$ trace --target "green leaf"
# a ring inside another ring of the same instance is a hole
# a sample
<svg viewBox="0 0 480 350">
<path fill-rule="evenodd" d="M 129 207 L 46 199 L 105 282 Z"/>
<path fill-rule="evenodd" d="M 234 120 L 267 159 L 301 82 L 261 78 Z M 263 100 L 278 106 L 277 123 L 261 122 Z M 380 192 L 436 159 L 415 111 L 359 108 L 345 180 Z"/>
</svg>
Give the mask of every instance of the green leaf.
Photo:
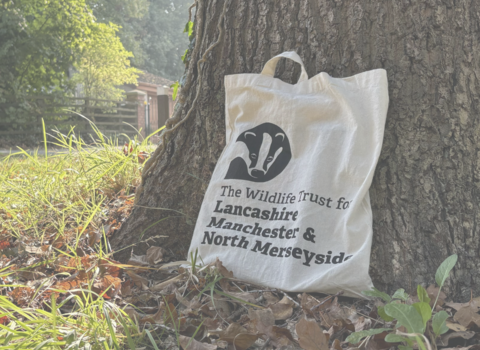
<svg viewBox="0 0 480 350">
<path fill-rule="evenodd" d="M 387 303 L 391 301 L 391 299 L 389 295 L 385 293 L 380 291 L 374 287 L 369 291 L 362 291 L 362 294 L 366 296 L 374 297 L 378 297 L 382 299 Z"/>
<path fill-rule="evenodd" d="M 415 303 L 412 305 L 417 311 L 421 316 L 423 321 L 424 327 L 425 329 L 426 327 L 426 323 L 431 319 L 432 315 L 432 311 L 429 304 L 424 302 L 417 302 L 419 303 Z"/>
<path fill-rule="evenodd" d="M 187 54 L 189 50 L 187 48 L 184 53 L 185 54 L 181 56 L 182 62 L 185 63 L 186 63 L 186 60 Z"/>
<path fill-rule="evenodd" d="M 424 343 L 422 338 L 420 336 L 416 336 L 415 338 L 420 349 L 423 350 L 427 350 Z"/>
<path fill-rule="evenodd" d="M 194 23 L 192 21 L 188 21 L 190 22 L 187 22 L 184 29 L 184 33 L 188 33 L 188 35 L 189 39 L 190 39 L 193 33 L 193 27 Z"/>
<path fill-rule="evenodd" d="M 428 304 L 429 304 L 431 300 L 428 296 L 428 294 L 426 290 L 420 285 L 418 285 L 417 288 L 417 295 L 420 302 L 424 302 Z"/>
<path fill-rule="evenodd" d="M 407 301 L 409 297 L 409 296 L 405 291 L 403 288 L 401 288 L 397 290 L 392 297 L 392 299 L 400 299 L 404 301 Z"/>
<path fill-rule="evenodd" d="M 458 258 L 457 254 L 453 254 L 443 261 L 441 265 L 439 267 L 436 272 L 435 277 L 436 282 L 440 288 L 442 287 L 450 272 L 452 270 L 456 263 Z"/>
<path fill-rule="evenodd" d="M 436 336 L 446 333 L 449 329 L 446 325 L 446 319 L 450 316 L 446 312 L 442 310 L 434 315 L 432 321 L 432 327 L 434 332 Z"/>
<path fill-rule="evenodd" d="M 346 341 L 350 342 L 352 344 L 356 344 L 366 337 L 382 333 L 386 331 L 390 331 L 393 329 L 387 328 L 379 328 L 375 329 L 371 329 L 352 333 L 346 339 Z"/>
<path fill-rule="evenodd" d="M 403 336 L 398 335 L 393 333 L 389 333 L 385 338 L 385 341 L 388 342 L 394 343 L 407 341 L 407 343 L 409 339 Z"/>
<path fill-rule="evenodd" d="M 397 320 L 397 326 L 401 325 L 406 327 L 408 333 L 422 333 L 423 335 L 425 329 L 422 317 L 413 306 L 404 304 L 387 304 L 385 307 L 385 312 L 390 316 Z"/>
<path fill-rule="evenodd" d="M 155 341 L 153 337 L 150 332 L 146 329 L 145 330 L 145 331 L 147 335 L 155 350 L 159 350 L 158 346 L 157 346 Z"/>
<path fill-rule="evenodd" d="M 377 312 L 380 317 L 387 322 L 390 322 L 394 320 L 395 319 L 389 316 L 385 313 L 384 306 L 380 306 L 378 307 L 377 308 Z"/>
<path fill-rule="evenodd" d="M 170 85 L 171 89 L 172 87 L 173 89 L 172 99 L 175 100 L 176 98 L 179 86 L 179 82 L 177 80 L 174 84 Z"/>
<path fill-rule="evenodd" d="M 398 344 L 398 349 L 401 350 L 413 350 L 413 348 L 409 346 L 399 345 Z"/>
</svg>

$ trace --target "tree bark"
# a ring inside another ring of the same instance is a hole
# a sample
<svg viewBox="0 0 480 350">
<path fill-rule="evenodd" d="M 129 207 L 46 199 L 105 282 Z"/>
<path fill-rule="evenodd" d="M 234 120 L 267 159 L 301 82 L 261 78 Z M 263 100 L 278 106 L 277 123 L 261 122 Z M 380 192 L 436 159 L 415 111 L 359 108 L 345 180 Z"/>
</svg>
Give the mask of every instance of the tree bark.
<svg viewBox="0 0 480 350">
<path fill-rule="evenodd" d="M 168 238 L 154 238 L 135 246 L 134 252 L 143 252 L 149 244 L 161 245 L 184 259 L 203 196 L 217 160 L 225 144 L 223 79 L 225 75 L 251 72 L 259 73 L 268 59 L 283 51 L 294 50 L 302 57 L 310 77 L 322 71 L 336 77 L 345 77 L 374 68 L 385 68 L 388 74 L 390 101 L 383 148 L 370 193 L 373 211 L 374 240 L 370 273 L 377 288 L 389 292 L 401 287 L 411 292 L 420 284 L 433 283 L 436 269 L 447 256 L 457 252 L 459 260 L 446 285 L 446 291 L 450 298 L 469 299 L 471 289 L 476 296 L 480 295 L 480 242 L 478 229 L 480 172 L 479 155 L 479 62 L 475 54 L 480 51 L 480 3 L 475 1 L 443 0 L 358 1 L 350 0 L 277 0 L 228 0 L 223 25 L 224 35 L 219 44 L 208 54 L 198 73 L 196 63 L 207 49 L 219 36 L 217 25 L 221 18 L 224 0 L 199 0 L 197 6 L 195 20 L 195 38 L 186 72 L 186 83 L 173 116 L 173 123 L 185 118 L 199 88 L 199 98 L 190 118 L 166 138 L 160 148 L 166 148 L 145 179 L 142 192 L 137 194 L 137 206 L 113 240 L 113 246 L 118 249 L 148 238 L 164 234 Z M 292 75 L 290 63 L 281 62 L 276 75 L 286 82 L 295 83 L 301 69 L 296 65 Z M 126 259 L 130 253 L 128 248 L 116 254 L 119 259 Z M 202 83 L 198 85 L 199 73 L 203 78 Z"/>
</svg>

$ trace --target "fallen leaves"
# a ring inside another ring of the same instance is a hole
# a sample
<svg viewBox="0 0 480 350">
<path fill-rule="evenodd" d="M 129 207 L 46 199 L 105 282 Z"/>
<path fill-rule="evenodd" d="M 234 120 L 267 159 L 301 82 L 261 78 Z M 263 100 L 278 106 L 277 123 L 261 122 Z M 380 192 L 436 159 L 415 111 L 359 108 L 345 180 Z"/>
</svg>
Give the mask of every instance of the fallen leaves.
<svg viewBox="0 0 480 350">
<path fill-rule="evenodd" d="M 327 339 L 325 335 L 315 320 L 308 320 L 302 317 L 295 327 L 299 340 L 298 340 L 301 347 L 305 350 L 328 350 L 329 348 Z"/>
<path fill-rule="evenodd" d="M 216 350 L 217 346 L 215 345 L 204 343 L 199 342 L 192 338 L 181 335 L 179 337 L 179 342 L 181 346 L 184 350 Z"/>
<path fill-rule="evenodd" d="M 260 336 L 258 333 L 249 333 L 245 328 L 240 325 L 236 323 L 231 323 L 225 331 L 221 331 L 219 334 L 220 338 L 219 339 L 227 342 L 233 345 L 235 349 L 241 350 L 245 350 L 254 344 L 255 342 Z"/>
<path fill-rule="evenodd" d="M 31 301 L 36 291 L 32 288 L 26 287 L 16 287 L 9 295 L 14 301 L 18 306 L 23 306 L 21 307 L 28 305 Z"/>
<path fill-rule="evenodd" d="M 467 329 L 471 328 L 475 325 L 480 328 L 480 314 L 478 314 L 478 307 L 474 304 L 469 304 L 466 306 L 464 306 L 457 311 L 454 316 L 454 320 Z"/>
</svg>

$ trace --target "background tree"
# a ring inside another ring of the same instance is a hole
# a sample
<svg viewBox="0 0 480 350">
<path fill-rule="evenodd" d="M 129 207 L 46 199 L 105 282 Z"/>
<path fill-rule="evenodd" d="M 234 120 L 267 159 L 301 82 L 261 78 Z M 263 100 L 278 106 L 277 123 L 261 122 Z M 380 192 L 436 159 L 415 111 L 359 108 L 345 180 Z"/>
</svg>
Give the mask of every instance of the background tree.
<svg viewBox="0 0 480 350">
<path fill-rule="evenodd" d="M 375 68 L 385 68 L 388 74 L 390 100 L 383 149 L 370 193 L 373 210 L 374 234 L 371 274 L 377 287 L 388 292 L 400 286 L 412 291 L 418 283 L 433 282 L 436 268 L 449 254 L 459 253 L 459 260 L 447 286 L 449 297 L 469 299 L 471 290 L 476 295 L 480 294 L 479 223 L 480 153 L 480 120 L 477 116 L 480 97 L 479 62 L 475 54 L 480 48 L 480 4 L 472 1 L 429 0 L 411 1 L 327 1 L 323 0 L 289 1 L 262 0 L 251 2 L 237 0 L 197 1 L 194 45 L 187 68 L 187 78 L 172 119 L 168 124 L 164 140 L 146 166 L 143 184 L 144 190 L 137 194 L 137 206 L 112 241 L 117 249 L 138 242 L 141 234 L 143 239 L 163 234 L 169 238 L 156 238 L 148 243 L 161 245 L 184 258 L 202 199 L 216 162 L 225 144 L 223 79 L 225 75 L 250 72 L 259 73 L 267 59 L 285 50 L 296 50 L 304 60 L 309 77 L 324 71 L 335 77 L 344 77 Z M 293 73 L 289 62 L 277 68 L 278 77 L 288 82 L 295 82 L 300 71 L 297 66 Z M 220 43 L 206 55 L 206 62 L 197 64 L 209 46 L 218 38 Z M 125 249 L 116 255 L 122 259 L 128 258 L 129 250 Z M 137 253 L 148 248 L 145 242 L 135 246 Z M 226 1 L 225 21 L 220 14 Z M 186 115 L 197 100 L 188 120 Z M 224 35 L 217 28 L 219 21 Z"/>
<path fill-rule="evenodd" d="M 125 50 L 120 39 L 116 34 L 118 27 L 113 23 L 108 24 L 98 23 L 92 30 L 90 37 L 83 44 L 77 54 L 79 57 L 78 61 L 75 65 L 76 72 L 72 77 L 71 81 L 75 84 L 80 84 L 83 91 L 83 96 L 105 99 L 120 100 L 124 94 L 124 90 L 117 87 L 123 84 L 136 84 L 139 70 L 130 66 L 129 58 L 132 57 L 132 53 Z"/>
<path fill-rule="evenodd" d="M 67 87 L 68 69 L 75 61 L 75 53 L 79 46 L 89 35 L 94 18 L 83 0 L 9 0 L 0 3 L 0 74 L 2 78 L 0 84 L 0 115 L 7 121 L 14 121 L 19 119 L 30 103 L 23 96 L 41 93 L 63 92 Z"/>
<path fill-rule="evenodd" d="M 189 0 L 178 0 L 174 1 L 166 0 L 87 0 L 97 20 L 104 23 L 112 22 L 120 26 L 118 34 L 125 48 L 133 53 L 131 60 L 133 66 L 175 81 L 183 74 L 184 67 L 180 59 L 188 45 L 188 37 L 182 33 L 188 18 L 187 8 L 193 2 Z"/>
<path fill-rule="evenodd" d="M 145 29 L 146 25 L 145 21 L 147 20 L 146 16 L 150 9 L 150 0 L 87 0 L 88 3 L 97 21 L 105 24 L 114 23 L 120 27 L 117 33 L 120 38 L 123 45 L 127 51 L 132 52 L 132 56 L 130 60 L 133 66 L 138 67 L 142 67 L 147 57 L 142 45 L 142 41 L 146 34 Z"/>
</svg>

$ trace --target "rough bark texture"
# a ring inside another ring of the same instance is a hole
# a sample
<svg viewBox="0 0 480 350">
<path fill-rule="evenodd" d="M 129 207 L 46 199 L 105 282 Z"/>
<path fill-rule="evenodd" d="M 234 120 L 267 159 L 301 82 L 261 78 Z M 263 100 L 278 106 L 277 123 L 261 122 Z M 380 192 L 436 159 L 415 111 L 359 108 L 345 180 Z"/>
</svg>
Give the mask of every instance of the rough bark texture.
<svg viewBox="0 0 480 350">
<path fill-rule="evenodd" d="M 228 0 L 224 25 L 225 35 L 219 45 L 210 53 L 202 68 L 203 83 L 199 87 L 196 63 L 219 34 L 217 27 L 224 0 L 199 0 L 195 19 L 196 36 L 187 71 L 186 85 L 174 115 L 178 119 L 183 118 L 191 106 L 197 89 L 202 89 L 192 117 L 167 138 L 165 152 L 146 180 L 136 208 L 113 240 L 114 247 L 119 248 L 138 242 L 141 233 L 145 231 L 143 238 L 166 234 L 168 238 L 154 238 L 149 243 L 164 246 L 184 258 L 205 190 L 217 160 L 225 144 L 223 76 L 227 74 L 251 72 L 259 73 L 267 60 L 282 51 L 295 50 L 301 55 L 310 76 L 324 71 L 335 77 L 344 77 L 375 68 L 385 68 L 388 74 L 390 102 L 382 153 L 371 190 L 371 197 L 374 216 L 374 243 L 372 255 L 371 274 L 378 289 L 389 291 L 401 287 L 411 291 L 420 283 L 433 283 L 436 268 L 449 255 L 459 253 L 459 261 L 447 284 L 447 293 L 451 298 L 468 299 L 472 288 L 475 295 L 480 295 L 479 220 L 479 187 L 480 183 L 478 106 L 480 94 L 479 86 L 480 68 L 476 53 L 480 52 L 480 3 L 476 1 L 434 0 L 365 1 L 345 0 L 260 0 L 254 1 Z M 295 82 L 299 73 L 298 66 L 291 75 L 290 63 L 282 62 L 276 74 L 289 83 Z M 134 248 L 138 253 L 145 249 L 148 243 L 140 243 Z M 129 256 L 129 250 L 124 250 L 116 256 L 122 260 Z"/>
</svg>

